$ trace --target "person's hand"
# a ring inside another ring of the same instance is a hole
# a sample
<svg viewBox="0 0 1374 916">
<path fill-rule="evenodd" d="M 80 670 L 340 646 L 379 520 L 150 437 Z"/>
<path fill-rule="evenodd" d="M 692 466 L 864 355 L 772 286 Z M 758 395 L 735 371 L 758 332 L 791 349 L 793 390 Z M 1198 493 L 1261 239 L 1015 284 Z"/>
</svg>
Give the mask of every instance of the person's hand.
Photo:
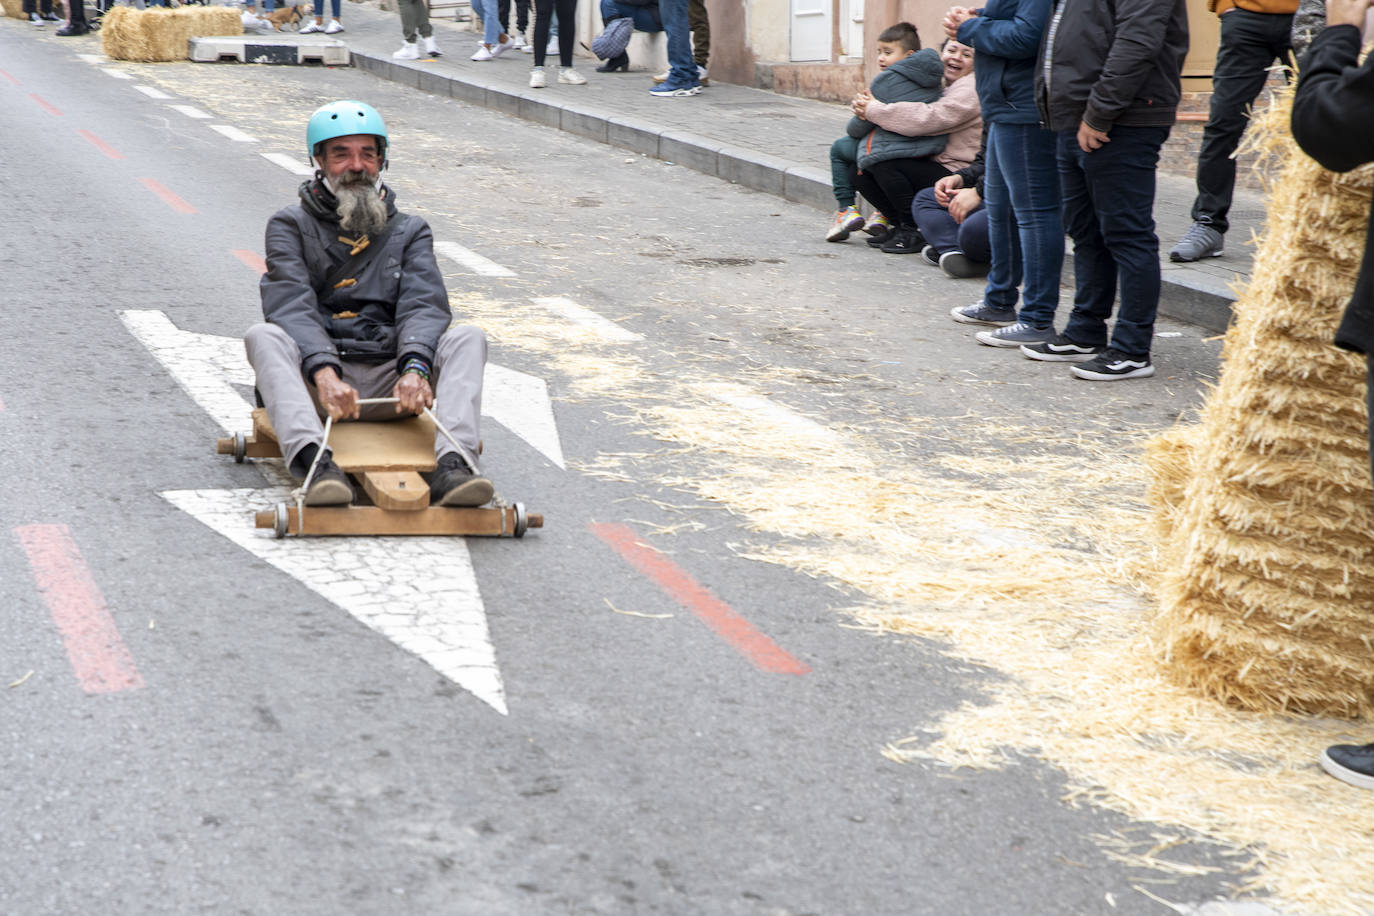
<svg viewBox="0 0 1374 916">
<path fill-rule="evenodd" d="M 959 191 L 953 198 L 948 206 L 948 212 L 957 224 L 961 224 L 982 202 L 982 198 L 975 188 L 968 188 Z"/>
<path fill-rule="evenodd" d="M 964 22 L 977 16 L 975 10 L 955 5 L 948 11 L 942 23 L 947 37 L 953 40 L 957 40 L 959 27 Z"/>
<path fill-rule="evenodd" d="M 1111 141 L 1107 133 L 1091 127 L 1084 121 L 1080 123 L 1077 135 L 1077 141 L 1080 148 L 1085 152 L 1092 152 Z"/>
<path fill-rule="evenodd" d="M 425 407 L 431 407 L 433 403 L 433 393 L 429 382 L 417 372 L 407 372 L 400 376 L 393 390 L 393 396 L 397 398 L 396 413 L 422 414 Z"/>
<path fill-rule="evenodd" d="M 948 209 L 956 191 L 963 187 L 963 181 L 962 176 L 955 174 L 941 178 L 934 184 L 933 189 L 935 200 L 941 206 Z"/>
<path fill-rule="evenodd" d="M 353 387 L 342 381 L 334 368 L 327 366 L 316 371 L 313 375 L 319 401 L 331 419 L 337 421 L 343 419 L 359 419 L 361 412 L 361 408 L 358 402 L 358 392 Z"/>
<path fill-rule="evenodd" d="M 866 112 L 868 104 L 872 101 L 873 97 L 866 87 L 857 94 L 851 104 L 851 109 L 854 115 L 862 119 L 866 119 Z"/>
<path fill-rule="evenodd" d="M 1345 24 L 1363 28 L 1368 11 L 1374 4 L 1374 0 L 1326 0 L 1326 24 L 1329 26 Z"/>
</svg>

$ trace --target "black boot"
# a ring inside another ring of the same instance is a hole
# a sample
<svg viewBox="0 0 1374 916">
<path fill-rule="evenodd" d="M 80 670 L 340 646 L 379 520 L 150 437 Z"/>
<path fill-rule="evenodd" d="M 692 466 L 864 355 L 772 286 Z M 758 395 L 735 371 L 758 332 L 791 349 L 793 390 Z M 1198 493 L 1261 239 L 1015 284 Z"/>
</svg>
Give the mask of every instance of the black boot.
<svg viewBox="0 0 1374 916">
<path fill-rule="evenodd" d="M 430 483 L 432 506 L 474 507 L 484 505 L 494 497 L 494 488 L 490 481 L 476 473 L 458 453 L 450 452 L 440 458 Z"/>
<path fill-rule="evenodd" d="M 624 72 L 628 72 L 629 62 L 628 52 L 622 52 L 621 54 L 609 59 L 599 67 L 595 68 L 596 72 L 610 73 L 618 71 Z"/>
</svg>

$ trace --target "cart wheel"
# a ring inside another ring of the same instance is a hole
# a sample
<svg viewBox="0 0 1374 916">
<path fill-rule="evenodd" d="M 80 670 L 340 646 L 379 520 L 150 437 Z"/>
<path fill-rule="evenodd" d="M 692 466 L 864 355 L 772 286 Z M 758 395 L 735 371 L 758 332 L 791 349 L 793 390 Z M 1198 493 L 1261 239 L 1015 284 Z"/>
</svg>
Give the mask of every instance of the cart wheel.
<svg viewBox="0 0 1374 916">
<path fill-rule="evenodd" d="M 244 433 L 240 432 L 236 432 L 233 437 L 233 455 L 236 463 L 244 463 L 246 456 L 246 437 Z"/>
<path fill-rule="evenodd" d="M 275 508 L 274 529 L 275 536 L 279 539 L 284 538 L 288 532 L 289 526 L 289 513 L 287 503 L 278 503 Z"/>
<path fill-rule="evenodd" d="M 515 517 L 515 523 L 513 537 L 518 538 L 522 538 L 526 532 L 528 525 L 528 518 L 524 504 L 520 502 L 514 503 Z"/>
</svg>

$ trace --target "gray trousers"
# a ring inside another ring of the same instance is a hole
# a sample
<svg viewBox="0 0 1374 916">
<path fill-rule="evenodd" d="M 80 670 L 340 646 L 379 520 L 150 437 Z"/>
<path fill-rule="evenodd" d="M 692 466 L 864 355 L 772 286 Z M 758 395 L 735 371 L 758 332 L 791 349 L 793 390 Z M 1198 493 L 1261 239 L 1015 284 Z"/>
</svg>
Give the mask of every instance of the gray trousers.
<svg viewBox="0 0 1374 916">
<path fill-rule="evenodd" d="M 245 336 L 246 353 L 256 375 L 256 383 L 292 475 L 302 479 L 309 468 L 296 461 L 303 448 L 323 441 L 323 412 L 319 405 L 315 386 L 302 376 L 300 348 L 284 329 L 272 323 L 261 323 L 251 327 Z M 482 384 L 487 355 L 487 340 L 483 331 L 473 326 L 453 326 L 439 340 L 431 376 L 437 420 L 474 458 L 478 452 Z M 356 389 L 361 398 L 391 397 L 398 378 L 394 359 L 381 363 L 342 362 L 342 380 Z M 394 404 L 363 405 L 361 419 L 371 421 L 404 419 L 406 415 L 396 415 Z M 446 437 L 436 431 L 435 442 L 436 458 L 456 450 Z"/>
<path fill-rule="evenodd" d="M 417 31 L 420 36 L 428 38 L 432 35 L 432 28 L 429 18 L 429 10 L 427 0 L 398 0 L 399 9 L 404 41 L 413 43 L 416 39 Z"/>
</svg>

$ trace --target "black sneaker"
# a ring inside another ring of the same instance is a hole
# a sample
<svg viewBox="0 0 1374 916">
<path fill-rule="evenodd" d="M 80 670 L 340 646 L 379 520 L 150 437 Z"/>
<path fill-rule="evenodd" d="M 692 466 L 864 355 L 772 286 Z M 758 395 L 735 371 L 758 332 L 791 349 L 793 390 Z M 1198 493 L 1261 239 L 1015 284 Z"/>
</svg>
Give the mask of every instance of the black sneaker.
<svg viewBox="0 0 1374 916">
<path fill-rule="evenodd" d="M 36 12 L 28 14 L 28 19 L 31 25 L 38 28 L 42 28 L 46 26 L 46 21 Z"/>
<path fill-rule="evenodd" d="M 1335 745 L 1326 749 L 1321 756 L 1321 766 L 1329 774 L 1353 786 L 1374 790 L 1374 743 L 1361 746 L 1351 745 Z"/>
<path fill-rule="evenodd" d="M 1022 355 L 1035 360 L 1057 362 L 1081 362 L 1089 360 L 1104 350 L 1103 346 L 1083 345 L 1076 343 L 1063 334 L 1056 334 L 1053 338 L 1036 344 L 1021 345 Z"/>
<path fill-rule="evenodd" d="M 55 34 L 62 37 L 78 36 L 86 34 L 91 31 L 90 27 L 84 22 L 72 22 L 57 30 Z"/>
<path fill-rule="evenodd" d="M 865 227 L 864 231 L 872 236 L 865 241 L 869 247 L 880 248 L 893 238 L 894 234 L 893 231 L 880 226 L 876 230 Z"/>
<path fill-rule="evenodd" d="M 939 266 L 941 256 L 932 245 L 926 244 L 921 251 L 922 256 L 926 261 L 934 266 Z"/>
<path fill-rule="evenodd" d="M 63 18 L 52 12 L 49 12 L 41 15 L 43 19 L 48 22 L 64 22 Z"/>
<path fill-rule="evenodd" d="M 430 481 L 431 506 L 472 507 L 484 505 L 494 497 L 494 488 L 489 480 L 476 473 L 457 452 L 450 452 L 440 458 Z"/>
<path fill-rule="evenodd" d="M 1155 371 L 1148 355 L 1133 356 L 1109 347 L 1089 361 L 1073 366 L 1070 371 L 1077 377 L 1090 380 L 1114 380 L 1150 377 Z"/>
<path fill-rule="evenodd" d="M 886 243 L 879 249 L 885 253 L 904 254 L 918 254 L 926 244 L 923 237 L 917 228 L 913 226 L 901 226 L 891 235 Z"/>
<path fill-rule="evenodd" d="M 330 453 L 326 452 L 317 465 L 304 499 L 306 506 L 325 506 L 348 505 L 354 501 L 354 491 L 346 474 L 333 461 Z"/>
<path fill-rule="evenodd" d="M 953 308 L 950 313 L 954 320 L 961 323 L 1000 327 L 1015 324 L 1017 320 L 1017 314 L 1016 309 L 987 305 L 984 300 L 980 300 L 970 305 Z"/>
<path fill-rule="evenodd" d="M 990 268 L 990 264 L 973 261 L 960 251 L 951 250 L 941 255 L 938 263 L 947 276 L 956 279 L 961 279 L 983 277 L 987 275 Z"/>
</svg>

